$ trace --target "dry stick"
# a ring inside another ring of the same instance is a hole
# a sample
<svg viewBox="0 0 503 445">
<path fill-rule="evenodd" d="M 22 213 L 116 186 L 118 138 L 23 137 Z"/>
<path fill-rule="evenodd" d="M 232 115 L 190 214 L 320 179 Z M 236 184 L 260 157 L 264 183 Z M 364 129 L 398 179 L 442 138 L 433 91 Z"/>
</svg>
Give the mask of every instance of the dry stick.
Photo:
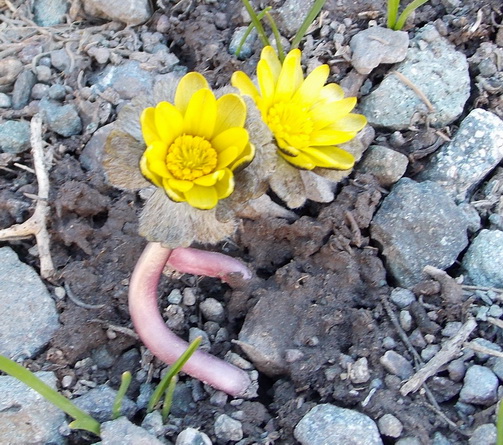
<svg viewBox="0 0 503 445">
<path fill-rule="evenodd" d="M 477 325 L 476 321 L 471 317 L 459 330 L 455 336 L 448 340 L 437 354 L 422 368 L 404 384 L 400 390 L 401 394 L 405 396 L 411 392 L 417 391 L 424 383 L 428 378 L 436 374 L 440 368 L 458 356 L 466 340 Z"/>
<path fill-rule="evenodd" d="M 449 304 L 457 304 L 461 305 L 463 302 L 463 294 L 461 286 L 451 277 L 444 271 L 432 266 L 428 265 L 424 267 L 423 271 L 437 281 L 441 286 L 442 291 L 442 295 Z"/>
<path fill-rule="evenodd" d="M 498 351 L 490 348 L 485 347 L 476 343 L 472 341 L 472 342 L 465 343 L 465 346 L 473 350 L 473 351 L 493 356 L 503 358 L 503 352 Z"/>
<path fill-rule="evenodd" d="M 38 185 L 38 196 L 35 210 L 32 216 L 22 224 L 18 224 L 2 230 L 0 230 L 0 240 L 20 239 L 35 235 L 38 248 L 40 261 L 40 273 L 43 278 L 50 278 L 55 272 L 50 251 L 50 237 L 47 228 L 47 220 L 50 209 L 48 202 L 50 186 L 48 172 L 44 160 L 44 154 L 42 136 L 42 118 L 38 115 L 34 115 L 31 121 L 31 139 L 32 153 Z"/>
<path fill-rule="evenodd" d="M 431 113 L 435 112 L 435 109 L 433 105 L 427 97 L 413 82 L 400 72 L 396 71 L 392 71 L 391 73 L 397 76 L 399 80 L 411 89 L 423 102 Z"/>
</svg>

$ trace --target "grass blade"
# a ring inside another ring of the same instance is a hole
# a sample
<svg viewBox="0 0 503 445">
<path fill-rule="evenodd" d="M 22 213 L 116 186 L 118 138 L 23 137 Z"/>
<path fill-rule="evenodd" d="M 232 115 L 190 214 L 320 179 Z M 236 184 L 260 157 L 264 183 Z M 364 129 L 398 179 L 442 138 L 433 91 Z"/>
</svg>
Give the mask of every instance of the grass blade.
<svg viewBox="0 0 503 445">
<path fill-rule="evenodd" d="M 414 0 L 408 5 L 400 15 L 393 28 L 391 29 L 397 30 L 401 30 L 410 14 L 416 9 L 426 3 L 429 0 Z"/>
<path fill-rule="evenodd" d="M 171 379 L 168 385 L 165 396 L 161 413 L 163 421 L 166 421 L 171 409 L 173 398 L 174 393 L 178 379 L 176 375 L 171 378 Z"/>
<path fill-rule="evenodd" d="M 114 420 L 121 416 L 121 412 L 122 402 L 125 395 L 130 385 L 132 378 L 131 371 L 127 371 L 122 374 L 121 379 L 121 383 L 116 396 L 114 402 L 112 410 L 112 419 Z"/>
<path fill-rule="evenodd" d="M 497 419 L 496 423 L 497 429 L 497 436 L 496 445 L 503 445 L 503 400 L 500 400 L 497 415 Z"/>
<path fill-rule="evenodd" d="M 297 48 L 300 42 L 306 33 L 309 27 L 314 21 L 320 12 L 327 0 L 316 0 L 313 5 L 296 34 L 292 42 L 291 49 Z"/>
<path fill-rule="evenodd" d="M 281 41 L 281 37 L 279 31 L 275 22 L 273 18 L 269 13 L 270 12 L 266 11 L 266 16 L 268 20 L 276 41 L 276 43 L 277 53 L 280 61 L 283 62 L 285 57 L 284 50 Z"/>
<path fill-rule="evenodd" d="M 396 21 L 397 21 L 398 13 L 400 2 L 400 0 L 388 0 L 387 3 L 387 27 L 391 29 L 395 29 Z"/>
<path fill-rule="evenodd" d="M 238 57 L 239 58 L 241 50 L 246 40 L 251 32 L 254 28 L 253 22 L 249 24 L 247 28 L 236 50 L 236 57 Z M 268 11 L 272 9 L 271 7 L 266 7 L 264 10 L 257 15 L 257 20 L 261 21 Z"/>
<path fill-rule="evenodd" d="M 241 0 L 247 11 L 250 17 L 252 24 L 256 28 L 260 38 L 264 46 L 269 46 L 270 44 L 266 34 L 262 25 L 257 15 L 250 4 L 249 0 Z"/>
</svg>

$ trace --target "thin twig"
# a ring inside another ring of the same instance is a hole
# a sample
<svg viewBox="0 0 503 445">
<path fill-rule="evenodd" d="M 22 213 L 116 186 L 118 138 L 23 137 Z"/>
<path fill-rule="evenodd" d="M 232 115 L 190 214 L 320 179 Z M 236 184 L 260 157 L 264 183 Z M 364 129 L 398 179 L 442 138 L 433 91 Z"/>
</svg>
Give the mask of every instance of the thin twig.
<svg viewBox="0 0 503 445">
<path fill-rule="evenodd" d="M 472 341 L 472 342 L 465 343 L 465 346 L 473 350 L 473 351 L 501 358 L 503 358 L 503 352 L 498 351 L 481 345 Z"/>
<path fill-rule="evenodd" d="M 64 288 L 69 299 L 75 304 L 80 307 L 93 310 L 94 309 L 101 309 L 106 306 L 104 305 L 106 304 L 93 305 L 95 304 L 89 304 L 82 301 L 75 295 L 67 283 L 65 281 L 64 286 Z"/>
<path fill-rule="evenodd" d="M 432 113 L 436 111 L 433 105 L 427 97 L 413 82 L 400 72 L 396 71 L 391 71 L 391 73 L 397 76 L 399 80 L 411 89 L 421 100 L 427 106 L 428 110 Z"/>
</svg>

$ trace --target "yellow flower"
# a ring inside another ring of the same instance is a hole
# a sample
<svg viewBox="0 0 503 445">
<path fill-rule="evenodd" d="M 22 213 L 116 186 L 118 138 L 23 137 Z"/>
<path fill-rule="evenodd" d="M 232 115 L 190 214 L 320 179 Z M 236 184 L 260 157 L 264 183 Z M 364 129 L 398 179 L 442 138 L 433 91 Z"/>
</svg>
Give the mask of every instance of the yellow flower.
<svg viewBox="0 0 503 445">
<path fill-rule="evenodd" d="M 174 104 L 164 101 L 143 111 L 140 118 L 142 134 L 147 147 L 140 160 L 141 173 L 156 186 L 162 188 L 170 199 L 176 202 L 186 202 L 195 208 L 204 210 L 213 209 L 221 199 L 227 198 L 234 191 L 234 171 L 253 160 L 255 149 L 244 126 L 246 117 L 246 106 L 242 98 L 235 94 L 226 94 L 217 99 L 202 74 L 193 72 L 186 75 L 179 82 L 174 99 Z"/>
<path fill-rule="evenodd" d="M 263 119 L 275 137 L 279 155 L 295 167 L 311 170 L 317 167 L 345 170 L 352 168 L 355 160 L 352 154 L 336 146 L 354 138 L 358 132 L 366 125 L 366 118 L 362 115 L 350 113 L 356 104 L 356 97 L 344 98 L 344 93 L 341 87 L 333 83 L 324 85 L 330 73 L 328 65 L 322 65 L 314 69 L 305 79 L 301 66 L 301 52 L 297 49 L 290 51 L 282 64 L 273 48 L 267 45 L 262 51 L 260 60 L 257 66 L 258 89 L 245 73 L 238 71 L 233 74 L 232 83 L 241 93 L 252 98 L 260 111 Z"/>
</svg>

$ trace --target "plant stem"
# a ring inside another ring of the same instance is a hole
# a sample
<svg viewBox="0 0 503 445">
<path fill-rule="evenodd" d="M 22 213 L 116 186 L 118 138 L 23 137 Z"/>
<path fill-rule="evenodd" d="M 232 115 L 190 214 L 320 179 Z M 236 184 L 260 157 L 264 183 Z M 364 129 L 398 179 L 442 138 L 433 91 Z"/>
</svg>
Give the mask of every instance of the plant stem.
<svg viewBox="0 0 503 445">
<path fill-rule="evenodd" d="M 154 355 L 168 364 L 173 364 L 184 352 L 188 348 L 189 344 L 178 337 L 167 327 L 159 311 L 157 300 L 157 288 L 164 267 L 172 254 L 175 254 L 175 260 L 172 264 L 179 270 L 183 272 L 188 271 L 182 267 L 178 268 L 175 251 L 178 251 L 178 257 L 185 261 L 187 258 L 182 251 L 189 251 L 189 255 L 196 264 L 203 265 L 205 254 L 211 253 L 199 251 L 195 249 L 178 249 L 173 250 L 162 247 L 160 243 L 151 242 L 146 247 L 139 259 L 131 278 L 129 289 L 129 310 L 135 329 L 144 343 Z M 250 379 L 246 372 L 232 365 L 205 352 L 197 349 L 182 369 L 185 373 L 233 396 L 244 396 L 251 383 Z M 213 276 L 223 278 L 231 272 L 241 272 L 246 268 L 237 261 L 222 254 L 221 257 L 229 258 L 225 264 L 205 264 L 205 271 L 216 272 Z M 184 263 L 187 267 L 196 270 L 193 265 Z"/>
<path fill-rule="evenodd" d="M 326 0 L 316 0 L 313 5 L 296 34 L 293 40 L 291 45 L 291 49 L 297 48 L 300 42 L 305 35 L 309 27 L 314 21 L 318 15 L 325 4 Z"/>
</svg>

